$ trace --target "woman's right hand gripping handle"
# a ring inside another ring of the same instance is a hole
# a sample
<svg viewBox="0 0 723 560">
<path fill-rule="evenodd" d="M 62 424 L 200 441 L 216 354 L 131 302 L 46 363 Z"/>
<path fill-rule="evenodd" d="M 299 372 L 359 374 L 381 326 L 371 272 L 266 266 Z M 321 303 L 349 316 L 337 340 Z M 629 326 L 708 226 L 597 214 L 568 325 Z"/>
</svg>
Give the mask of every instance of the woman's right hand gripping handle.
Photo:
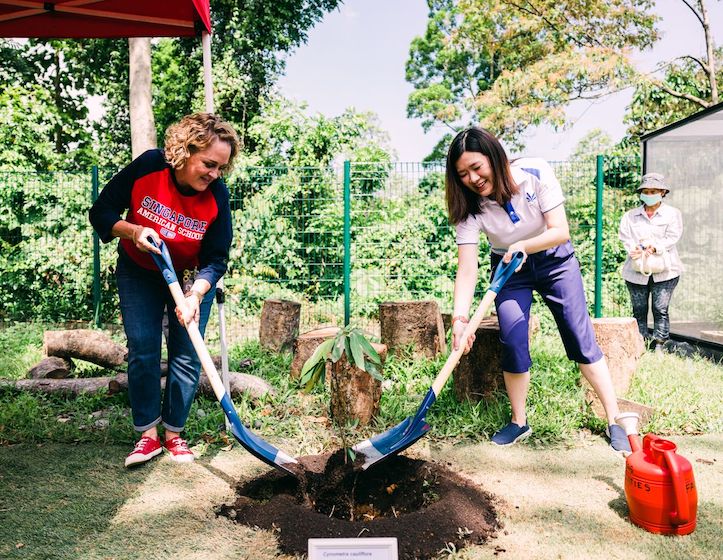
<svg viewBox="0 0 723 560">
<path fill-rule="evenodd" d="M 143 252 L 161 254 L 159 247 L 161 243 L 161 239 L 158 233 L 151 228 L 138 225 L 136 225 L 131 233 L 131 238 L 136 248 Z M 149 241 L 149 236 L 155 243 L 155 245 Z"/>
<path fill-rule="evenodd" d="M 520 269 L 528 256 L 522 251 L 513 252 L 509 262 L 502 261 L 498 264 L 489 289 L 497 293 L 512 274 Z M 457 350 L 463 334 L 469 322 L 466 316 L 454 316 L 452 322 L 453 349 Z M 475 333 L 471 333 L 467 339 L 463 353 L 467 354 L 471 349 L 476 337 Z"/>
<path fill-rule="evenodd" d="M 463 316 L 457 316 L 453 318 L 452 328 L 453 342 L 453 349 L 456 350 L 459 348 L 459 343 L 466 327 L 470 320 Z M 475 340 L 475 333 L 471 333 L 467 340 L 463 353 L 466 354 L 470 351 Z"/>
</svg>

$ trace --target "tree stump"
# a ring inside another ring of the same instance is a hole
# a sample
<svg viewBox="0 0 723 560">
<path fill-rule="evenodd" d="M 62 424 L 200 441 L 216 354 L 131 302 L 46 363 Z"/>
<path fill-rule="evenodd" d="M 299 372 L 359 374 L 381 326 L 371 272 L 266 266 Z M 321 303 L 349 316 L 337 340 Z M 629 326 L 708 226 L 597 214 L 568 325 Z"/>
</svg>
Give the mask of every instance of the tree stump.
<svg viewBox="0 0 723 560">
<path fill-rule="evenodd" d="M 291 349 L 299 330 L 301 304 L 293 301 L 274 299 L 266 299 L 262 308 L 259 335 L 259 342 L 265 348 L 279 352 Z"/>
<path fill-rule="evenodd" d="M 107 368 L 116 368 L 124 364 L 127 358 L 127 348 L 116 343 L 107 335 L 99 331 L 83 329 L 70 330 L 44 331 L 44 351 L 47 356 L 55 356 L 68 359 L 73 358 L 85 360 Z"/>
<path fill-rule="evenodd" d="M 446 353 L 446 337 L 442 317 L 437 303 L 433 301 L 411 301 L 409 302 L 384 302 L 379 304 L 379 311 L 381 335 L 381 342 L 386 345 L 390 352 L 410 344 L 414 346 L 416 355 L 420 354 L 432 358 L 439 353 Z"/>
<path fill-rule="evenodd" d="M 345 354 L 336 362 L 331 365 L 331 383 L 330 412 L 332 419 L 341 426 L 358 419 L 358 426 L 363 426 L 368 424 L 378 415 L 382 390 L 380 381 L 373 378 L 370 374 L 351 365 Z M 379 355 L 383 365 L 387 354 L 387 347 L 383 344 L 371 343 Z"/>
<path fill-rule="evenodd" d="M 636 320 L 631 317 L 592 318 L 592 323 L 595 331 L 596 339 L 607 361 L 616 395 L 618 398 L 624 396 L 627 392 L 639 358 L 646 350 L 643 339 L 639 332 Z M 604 410 L 592 387 L 582 377 L 586 392 L 586 401 L 590 403 L 595 414 L 601 418 L 605 418 Z"/>
<path fill-rule="evenodd" d="M 469 400 L 473 402 L 478 402 L 483 399 L 487 399 L 498 389 L 504 386 L 501 364 L 501 354 L 502 348 L 499 338 L 499 326 L 496 316 L 483 319 L 475 333 L 476 337 L 470 352 L 462 356 L 453 374 L 453 381 L 455 397 L 458 401 Z"/>
<path fill-rule="evenodd" d="M 28 377 L 32 379 L 63 379 L 69 377 L 74 365 L 70 359 L 62 358 L 55 356 L 51 356 L 42 360 L 28 371 Z"/>
<path fill-rule="evenodd" d="M 318 346 L 326 340 L 335 336 L 339 331 L 340 327 L 323 327 L 300 334 L 293 343 L 293 358 L 290 369 L 290 375 L 292 379 L 299 379 L 304 364 L 312 355 Z M 327 362 L 326 378 L 329 379 L 330 375 L 330 367 Z"/>
<path fill-rule="evenodd" d="M 452 314 L 450 313 L 442 313 L 441 316 L 442 316 L 443 326 L 445 334 L 450 331 L 450 330 L 452 326 Z"/>
<path fill-rule="evenodd" d="M 454 372 L 454 388 L 455 396 L 458 401 L 468 400 L 475 402 L 489 398 L 496 390 L 504 388 L 504 380 L 501 363 L 502 351 L 502 345 L 499 339 L 499 323 L 496 314 L 483 319 L 475 334 L 476 338 L 469 353 L 462 356 L 457 367 Z M 540 328 L 540 321 L 536 316 L 532 315 L 529 322 L 528 334 L 531 340 Z"/>
</svg>

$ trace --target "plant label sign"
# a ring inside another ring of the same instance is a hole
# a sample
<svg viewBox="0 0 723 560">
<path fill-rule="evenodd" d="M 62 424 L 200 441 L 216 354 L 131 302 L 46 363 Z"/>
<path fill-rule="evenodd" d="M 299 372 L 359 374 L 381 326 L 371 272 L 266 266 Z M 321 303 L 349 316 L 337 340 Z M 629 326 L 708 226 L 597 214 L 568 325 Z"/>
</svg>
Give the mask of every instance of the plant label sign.
<svg viewBox="0 0 723 560">
<path fill-rule="evenodd" d="M 398 560 L 398 547 L 396 538 L 390 537 L 388 538 L 364 538 L 308 539 L 308 560 Z"/>
</svg>

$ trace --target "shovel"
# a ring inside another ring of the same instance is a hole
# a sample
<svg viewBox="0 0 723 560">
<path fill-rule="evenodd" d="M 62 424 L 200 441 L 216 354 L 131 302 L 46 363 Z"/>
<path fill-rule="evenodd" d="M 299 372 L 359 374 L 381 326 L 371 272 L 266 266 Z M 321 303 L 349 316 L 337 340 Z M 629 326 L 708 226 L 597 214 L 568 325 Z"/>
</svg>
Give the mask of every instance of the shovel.
<svg viewBox="0 0 723 560">
<path fill-rule="evenodd" d="M 468 337 L 475 332 L 500 289 L 518 267 L 522 264 L 524 253 L 515 252 L 509 263 L 500 262 L 496 270 L 491 284 L 475 312 L 464 330 L 457 350 L 452 351 L 426 395 L 416 414 L 412 417 L 408 417 L 400 423 L 387 431 L 363 441 L 352 447 L 355 452 L 364 455 L 364 461 L 361 467 L 364 471 L 372 465 L 397 454 L 412 445 L 429 431 L 430 427 L 425 418 L 427 412 L 434 402 L 463 354 Z"/>
<path fill-rule="evenodd" d="M 262 461 L 286 474 L 297 475 L 285 465 L 298 463 L 295 459 L 267 442 L 245 427 L 240 420 L 229 395 L 225 389 L 195 321 L 191 321 L 186 328 L 192 343 L 215 394 L 230 424 L 232 434 L 245 449 Z M 169 251 L 163 241 L 158 246 L 150 236 L 148 241 L 161 251 L 161 255 L 150 253 L 167 283 L 176 304 L 180 309 L 185 309 L 186 303 L 173 266 Z"/>
</svg>

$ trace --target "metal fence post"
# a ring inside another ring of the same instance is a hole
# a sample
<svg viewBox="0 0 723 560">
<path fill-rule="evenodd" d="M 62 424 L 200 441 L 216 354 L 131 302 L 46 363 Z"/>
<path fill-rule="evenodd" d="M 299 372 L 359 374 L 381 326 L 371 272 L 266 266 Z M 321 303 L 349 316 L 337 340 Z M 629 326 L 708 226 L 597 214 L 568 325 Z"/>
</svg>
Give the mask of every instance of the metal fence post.
<svg viewBox="0 0 723 560">
<path fill-rule="evenodd" d="M 96 328 L 100 328 L 101 299 L 100 278 L 100 245 L 98 233 L 93 229 L 93 296 L 94 324 Z M 98 197 L 99 191 L 99 177 L 98 166 L 92 166 L 92 182 L 91 203 L 95 203 Z"/>
<path fill-rule="evenodd" d="M 595 285 L 594 308 L 594 315 L 597 319 L 602 316 L 602 288 L 603 244 L 603 190 L 604 186 L 603 167 L 604 155 L 597 155 L 596 160 L 596 225 L 595 248 Z"/>
<path fill-rule="evenodd" d="M 344 198 L 344 209 L 343 244 L 343 278 L 344 300 L 344 326 L 349 325 L 350 319 L 350 310 L 351 304 L 350 300 L 351 282 L 350 276 L 351 272 L 351 186 L 351 175 L 350 160 L 344 162 L 344 176 L 343 180 Z"/>
</svg>

